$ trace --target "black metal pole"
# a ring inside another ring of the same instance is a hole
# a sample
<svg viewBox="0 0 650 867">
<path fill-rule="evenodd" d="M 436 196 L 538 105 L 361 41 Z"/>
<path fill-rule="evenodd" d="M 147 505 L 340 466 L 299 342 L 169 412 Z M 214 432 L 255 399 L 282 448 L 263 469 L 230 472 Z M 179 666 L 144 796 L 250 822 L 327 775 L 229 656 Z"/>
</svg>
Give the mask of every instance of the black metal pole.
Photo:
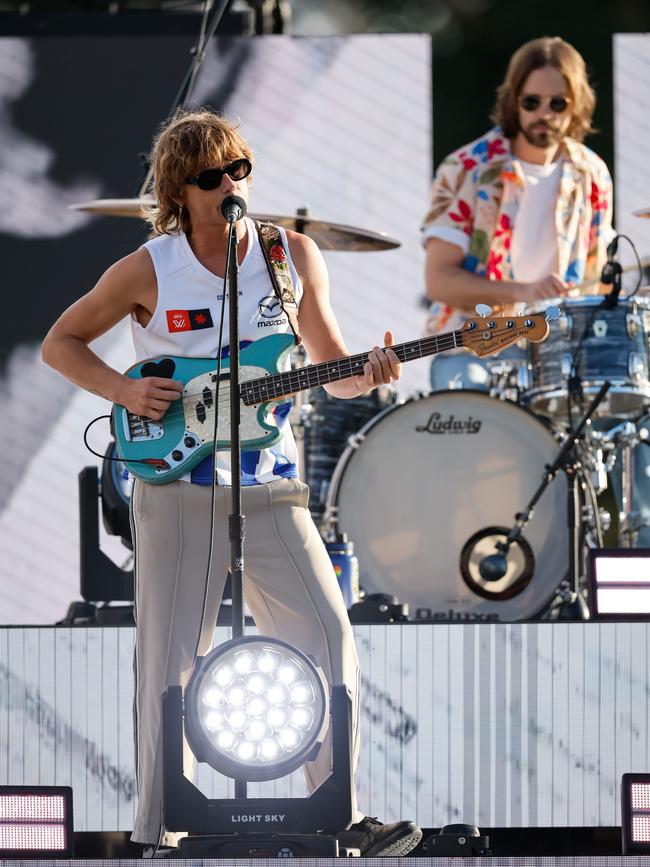
<svg viewBox="0 0 650 867">
<path fill-rule="evenodd" d="M 242 512 L 241 491 L 241 447 L 240 424 L 239 363 L 240 356 L 239 345 L 239 307 L 238 280 L 239 268 L 237 247 L 238 239 L 235 221 L 229 226 L 228 247 L 229 346 L 230 426 L 231 498 L 231 513 L 229 517 L 229 534 L 231 553 L 232 623 L 232 638 L 243 637 L 245 624 L 243 593 L 245 518 Z M 235 798 L 243 798 L 247 796 L 247 781 L 235 779 Z"/>
<path fill-rule="evenodd" d="M 212 8 L 209 13 L 211 17 L 202 30 L 198 44 L 193 46 L 190 51 L 192 60 L 170 109 L 167 116 L 167 122 L 173 118 L 179 108 L 184 107 L 191 97 L 198 74 L 205 58 L 207 48 L 232 0 L 220 0 L 219 4 L 216 9 Z M 150 184 L 153 172 L 151 164 L 147 161 L 145 165 L 145 175 L 140 184 L 137 196 L 141 198 L 145 195 Z"/>
<path fill-rule="evenodd" d="M 237 249 L 238 239 L 234 221 L 230 224 L 228 242 L 230 251 L 229 256 L 228 292 L 229 304 L 229 346 L 230 428 L 231 494 L 231 513 L 229 517 L 229 537 L 231 545 L 232 619 L 232 628 L 233 638 L 240 638 L 244 633 L 243 579 L 244 565 L 243 543 L 245 536 L 245 519 L 242 513 L 241 492 L 241 446 L 240 423 L 239 366 L 240 353 L 239 346 L 239 312 L 238 279 L 239 269 Z"/>
</svg>

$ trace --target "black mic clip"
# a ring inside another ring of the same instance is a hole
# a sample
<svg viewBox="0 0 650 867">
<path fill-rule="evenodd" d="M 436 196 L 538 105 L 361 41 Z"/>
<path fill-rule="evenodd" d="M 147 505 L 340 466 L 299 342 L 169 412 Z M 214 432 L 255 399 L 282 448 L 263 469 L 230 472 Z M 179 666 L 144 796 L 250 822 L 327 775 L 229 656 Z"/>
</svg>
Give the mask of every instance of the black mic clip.
<svg viewBox="0 0 650 867">
<path fill-rule="evenodd" d="M 622 288 L 621 278 L 623 270 L 621 265 L 615 258 L 617 251 L 619 237 L 617 234 L 607 247 L 607 260 L 601 272 L 601 282 L 606 285 L 611 285 L 612 289 L 604 298 L 601 306 L 605 309 L 612 309 L 616 307 L 618 302 L 618 297 Z"/>
</svg>

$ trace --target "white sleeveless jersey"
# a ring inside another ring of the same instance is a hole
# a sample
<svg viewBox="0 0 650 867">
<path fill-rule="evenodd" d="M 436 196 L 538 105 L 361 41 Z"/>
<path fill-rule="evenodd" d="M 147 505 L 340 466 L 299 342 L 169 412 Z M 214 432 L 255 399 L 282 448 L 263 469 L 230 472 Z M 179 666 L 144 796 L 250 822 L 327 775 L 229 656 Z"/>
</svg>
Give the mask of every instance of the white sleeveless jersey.
<svg viewBox="0 0 650 867">
<path fill-rule="evenodd" d="M 207 358 L 216 358 L 223 291 L 223 277 L 217 277 L 203 266 L 195 256 L 185 234 L 159 235 L 143 245 L 151 257 L 156 274 L 158 290 L 157 305 L 148 326 L 142 327 L 133 316 L 131 326 L 137 361 L 161 355 Z M 271 333 L 292 333 L 287 317 L 275 295 L 254 223 L 246 217 L 246 250 L 239 272 L 239 303 L 240 349 Z M 282 432 L 282 438 L 271 448 L 242 452 L 242 485 L 255 485 L 298 474 L 296 445 L 288 419 L 290 403 L 276 407 L 272 417 Z M 227 450 L 217 452 L 217 484 L 231 485 L 230 455 Z M 211 484 L 211 456 L 182 478 L 200 484 Z M 285 230 L 280 229 L 296 293 L 296 303 L 300 303 L 302 286 L 290 256 Z M 224 319 L 222 358 L 229 356 L 229 316 L 226 308 Z M 286 359 L 285 370 L 290 367 Z"/>
</svg>

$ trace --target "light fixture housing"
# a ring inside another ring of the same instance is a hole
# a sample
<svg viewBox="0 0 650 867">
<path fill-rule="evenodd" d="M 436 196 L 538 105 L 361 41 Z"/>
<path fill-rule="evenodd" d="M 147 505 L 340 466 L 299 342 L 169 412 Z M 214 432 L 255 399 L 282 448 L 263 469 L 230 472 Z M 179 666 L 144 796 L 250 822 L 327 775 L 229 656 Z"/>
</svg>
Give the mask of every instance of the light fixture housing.
<svg viewBox="0 0 650 867">
<path fill-rule="evenodd" d="M 74 855 L 72 792 L 71 787 L 51 786 L 0 786 L 0 855 L 5 858 L 36 859 L 68 858 Z"/>
<path fill-rule="evenodd" d="M 650 615 L 650 549 L 614 549 L 596 548 L 589 551 L 588 579 L 589 583 L 589 605 L 592 618 L 599 620 L 647 620 Z"/>
<path fill-rule="evenodd" d="M 244 636 L 220 645 L 204 657 L 198 657 L 185 691 L 185 733 L 195 757 L 227 776 L 240 780 L 258 781 L 282 778 L 313 758 L 323 740 L 329 724 L 329 691 L 323 672 L 301 651 L 282 640 L 261 636 Z"/>
<path fill-rule="evenodd" d="M 622 776 L 621 789 L 621 815 L 622 849 L 624 855 L 637 855 L 650 854 L 650 773 L 644 774 L 627 773 Z"/>
</svg>

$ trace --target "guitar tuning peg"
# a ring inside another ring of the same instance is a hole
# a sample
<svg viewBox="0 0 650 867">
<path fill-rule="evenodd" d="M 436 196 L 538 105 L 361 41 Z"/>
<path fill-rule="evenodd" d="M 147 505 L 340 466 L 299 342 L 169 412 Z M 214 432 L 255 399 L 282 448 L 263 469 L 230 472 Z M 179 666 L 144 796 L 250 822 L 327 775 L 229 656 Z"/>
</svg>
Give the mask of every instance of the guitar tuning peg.
<svg viewBox="0 0 650 867">
<path fill-rule="evenodd" d="M 489 305 L 483 304 L 478 304 L 475 306 L 475 310 L 479 317 L 484 318 L 488 317 L 492 313 L 492 309 Z"/>
<path fill-rule="evenodd" d="M 559 307 L 555 306 L 551 306 L 546 309 L 545 314 L 545 318 L 547 322 L 550 321 L 555 320 L 560 318 L 561 314 Z"/>
</svg>

